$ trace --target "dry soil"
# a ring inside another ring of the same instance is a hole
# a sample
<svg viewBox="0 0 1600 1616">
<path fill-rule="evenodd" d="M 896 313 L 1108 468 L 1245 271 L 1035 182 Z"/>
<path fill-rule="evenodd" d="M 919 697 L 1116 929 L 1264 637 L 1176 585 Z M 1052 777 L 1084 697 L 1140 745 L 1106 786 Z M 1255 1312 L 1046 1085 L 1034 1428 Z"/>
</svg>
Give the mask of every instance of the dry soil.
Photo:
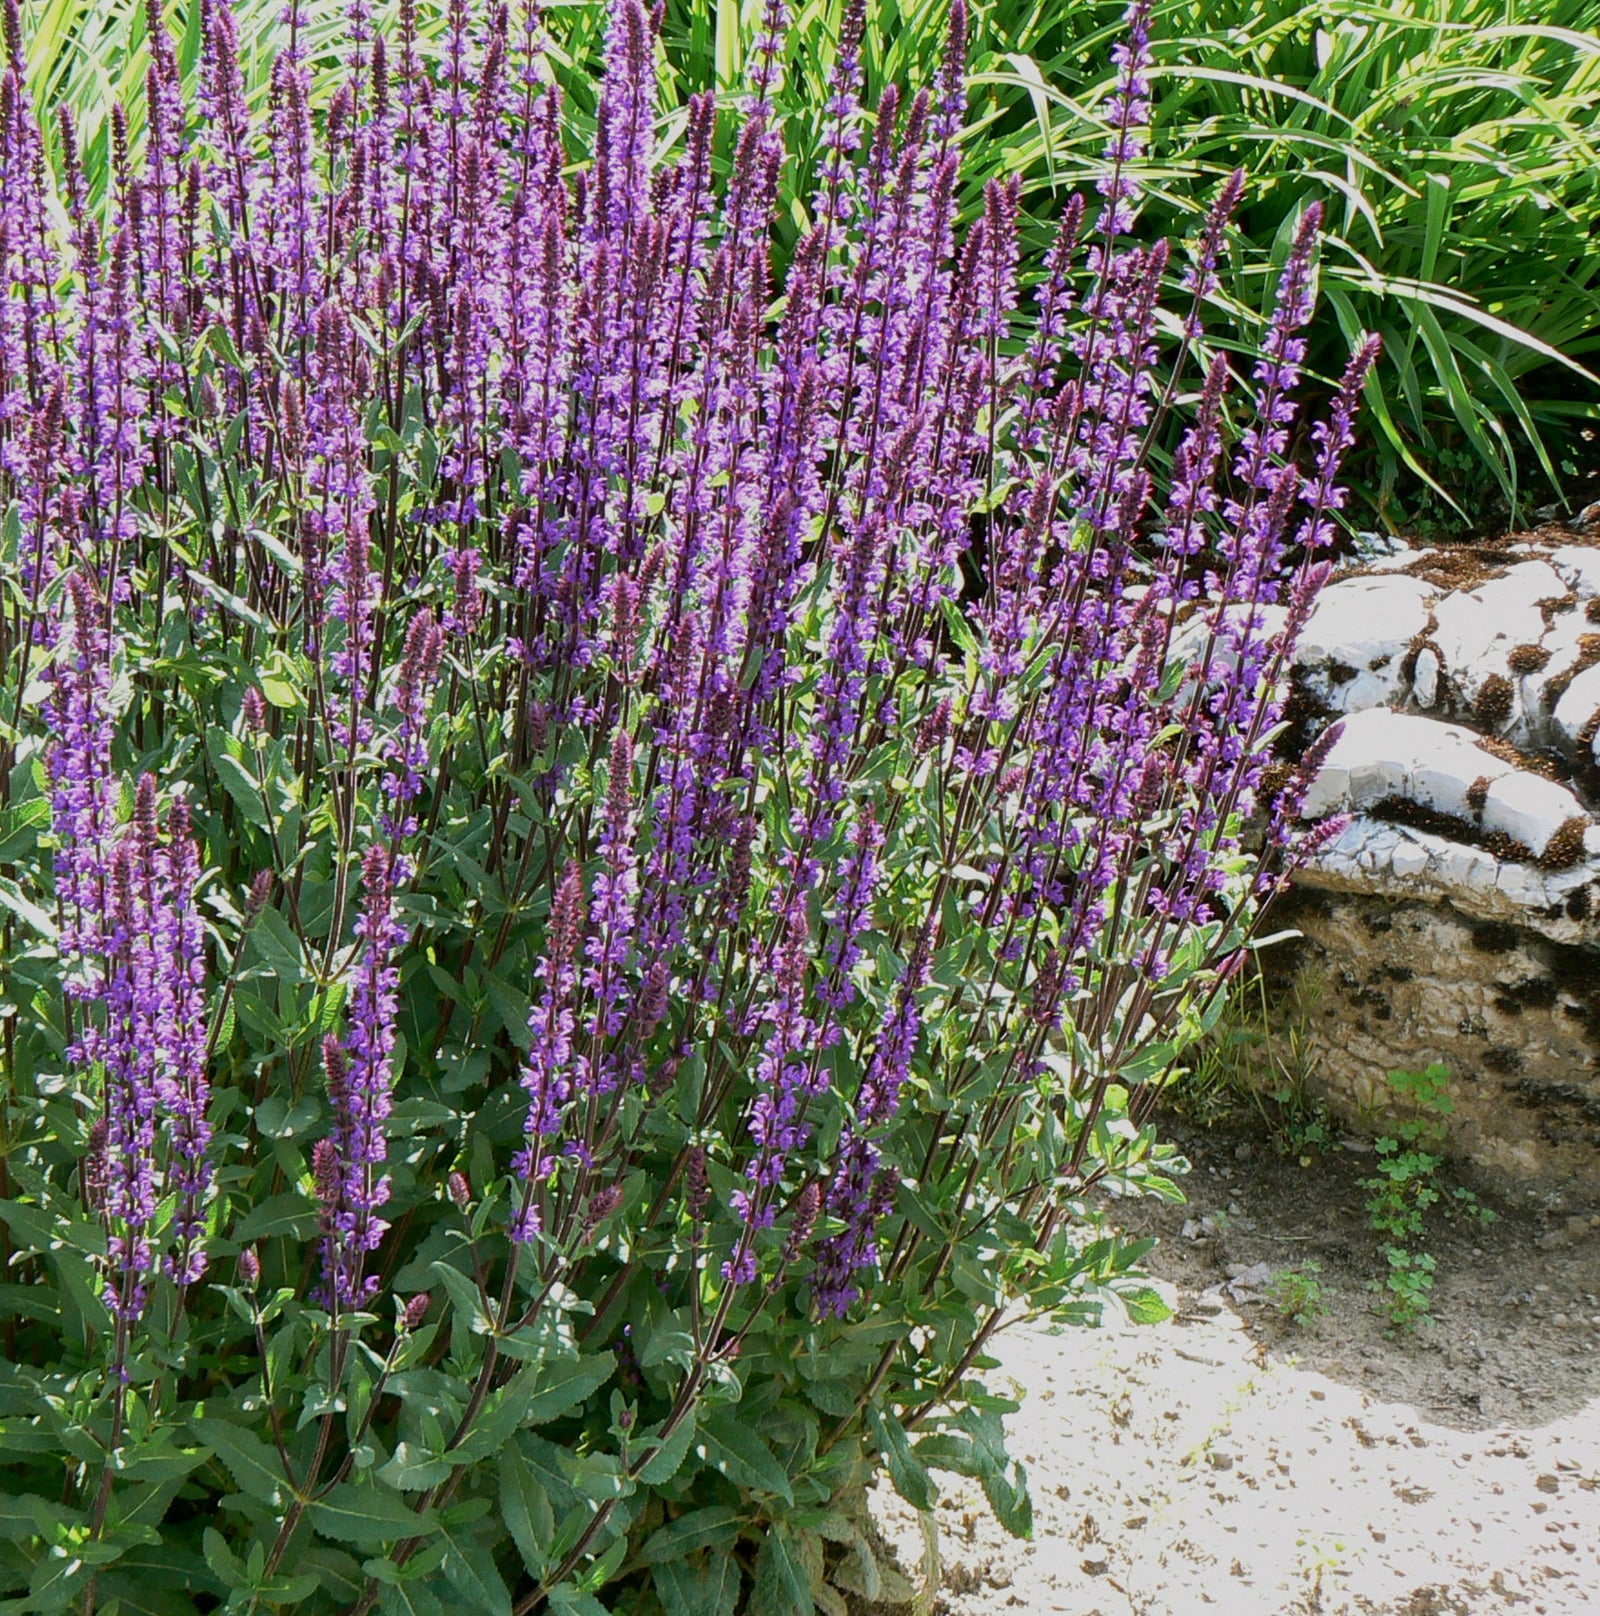
<svg viewBox="0 0 1600 1616">
<path fill-rule="evenodd" d="M 988 1385 L 1012 1391 L 1022 1405 L 1007 1421 L 1013 1450 L 1027 1464 L 1037 1516 L 1032 1542 L 1013 1541 L 992 1521 L 976 1483 L 941 1475 L 938 1588 L 927 1578 L 922 1523 L 883 1487 L 873 1497 L 874 1517 L 923 1594 L 916 1606 L 942 1616 L 1069 1612 L 1071 1616 L 1289 1616 L 1320 1612 L 1335 1616 L 1600 1616 L 1600 1217 L 1558 1196 L 1495 1207 L 1492 1225 L 1461 1217 L 1441 1224 L 1425 1243 L 1439 1264 L 1432 1321 L 1413 1334 L 1394 1333 L 1371 1288 L 1384 1264 L 1364 1210 L 1371 1149 L 1348 1144 L 1305 1157 L 1261 1145 L 1259 1128 L 1188 1129 L 1175 1126 L 1193 1164 L 1187 1207 L 1125 1203 L 1123 1225 L 1161 1238 L 1149 1264 L 1177 1304 L 1166 1324 L 1082 1330 L 1027 1323 L 998 1338 Z M 1274 1300 L 1274 1276 L 1315 1261 L 1326 1311 L 1306 1326 L 1285 1319 Z"/>
</svg>

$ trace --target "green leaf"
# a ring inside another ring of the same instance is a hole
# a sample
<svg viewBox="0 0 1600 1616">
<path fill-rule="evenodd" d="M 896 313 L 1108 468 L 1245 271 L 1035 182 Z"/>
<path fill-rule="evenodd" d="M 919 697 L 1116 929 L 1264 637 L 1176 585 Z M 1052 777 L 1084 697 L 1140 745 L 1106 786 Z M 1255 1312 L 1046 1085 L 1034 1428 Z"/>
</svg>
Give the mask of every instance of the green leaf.
<svg viewBox="0 0 1600 1616">
<path fill-rule="evenodd" d="M 313 1527 L 323 1535 L 341 1541 L 357 1543 L 383 1543 L 431 1533 L 437 1529 L 439 1522 L 435 1511 L 416 1512 L 398 1495 L 376 1486 L 346 1483 L 334 1489 L 325 1499 L 311 1504 L 308 1511 Z"/>
<path fill-rule="evenodd" d="M 1173 1316 L 1173 1309 L 1158 1288 L 1147 1284 L 1119 1282 L 1110 1286 L 1132 1323 L 1146 1325 L 1162 1323 Z"/>
<path fill-rule="evenodd" d="M 379 1582 L 379 1605 L 385 1616 L 445 1616 L 445 1610 L 437 1595 L 424 1579 L 414 1577 L 397 1582 Z"/>
<path fill-rule="evenodd" d="M 672 1559 L 652 1566 L 651 1571 L 655 1590 L 668 1616 L 733 1616 L 742 1580 L 733 1554 L 712 1554 L 705 1565 L 693 1565 L 682 1559 Z"/>
<path fill-rule="evenodd" d="M 611 1616 L 592 1593 L 569 1584 L 562 1584 L 550 1591 L 549 1600 L 551 1611 L 562 1616 Z"/>
<path fill-rule="evenodd" d="M 736 1410 L 723 1408 L 715 1417 L 700 1424 L 693 1450 L 736 1485 L 773 1494 L 792 1504 L 793 1494 L 788 1474 L 756 1432 L 741 1420 Z"/>
<path fill-rule="evenodd" d="M 322 1544 L 312 1544 L 297 1550 L 295 1566 L 317 1576 L 323 1589 L 341 1606 L 353 1604 L 361 1595 L 366 1579 L 359 1562 L 343 1551 Z"/>
<path fill-rule="evenodd" d="M 688 1512 L 660 1528 L 645 1542 L 639 1552 L 641 1563 L 653 1565 L 688 1555 L 702 1549 L 727 1549 L 737 1540 L 744 1517 L 739 1511 L 729 1506 L 708 1506 Z"/>
<path fill-rule="evenodd" d="M 1020 1539 L 1031 1539 L 1033 1532 L 1033 1511 L 1025 1467 L 1018 1461 L 1012 1461 L 1009 1471 L 994 1469 L 982 1477 L 984 1492 L 1000 1524 L 1013 1536 Z"/>
<path fill-rule="evenodd" d="M 750 1606 L 750 1616 L 812 1616 L 815 1606 L 811 1591 L 811 1581 L 797 1553 L 798 1547 L 786 1523 L 778 1521 L 767 1531 L 757 1562 Z"/>
<path fill-rule="evenodd" d="M 281 980 L 293 984 L 303 980 L 305 973 L 300 943 L 284 918 L 276 909 L 269 906 L 262 910 L 250 932 L 250 942 L 273 974 Z"/>
<path fill-rule="evenodd" d="M 580 1407 L 590 1395 L 610 1379 L 616 1368 L 615 1355 L 607 1353 L 548 1361 L 541 1365 L 537 1389 L 528 1402 L 524 1423 L 533 1427 L 556 1419 Z"/>
<path fill-rule="evenodd" d="M 837 1418 L 846 1418 L 854 1414 L 858 1394 L 852 1382 L 845 1378 L 812 1380 L 804 1388 L 805 1395 L 821 1412 Z"/>
<path fill-rule="evenodd" d="M 53 942 L 57 936 L 57 929 L 53 918 L 37 904 L 25 896 L 20 886 L 9 878 L 0 877 L 0 908 L 5 908 L 14 914 L 38 936 Z"/>
<path fill-rule="evenodd" d="M 529 1027 L 530 1001 L 526 994 L 515 988 L 501 975 L 490 973 L 485 978 L 484 986 L 491 1004 L 509 1037 L 521 1049 L 531 1048 L 533 1034 Z"/>
<path fill-rule="evenodd" d="M 92 1569 L 83 1558 L 56 1549 L 38 1562 L 29 1583 L 29 1598 L 23 1609 L 46 1616 L 64 1609 L 76 1598 L 79 1590 L 88 1580 Z"/>
<path fill-rule="evenodd" d="M 24 1543 L 36 1537 L 50 1535 L 55 1524 L 66 1517 L 66 1511 L 35 1494 L 0 1494 L 0 1539 L 13 1543 Z"/>
<path fill-rule="evenodd" d="M 1007 1453 L 1005 1425 L 998 1409 L 969 1405 L 956 1416 L 949 1429 L 936 1432 L 917 1441 L 915 1451 L 918 1461 L 980 1480 L 1000 1524 L 1015 1536 L 1025 1538 L 1032 1536 L 1032 1506 L 1024 1467 Z"/>
<path fill-rule="evenodd" d="M 298 1240 L 308 1240 L 316 1234 L 318 1216 L 303 1194 L 297 1191 L 288 1191 L 270 1197 L 253 1207 L 234 1228 L 233 1237 L 241 1245 L 269 1238 L 285 1236 Z"/>
<path fill-rule="evenodd" d="M 689 1451 L 696 1429 L 696 1420 L 692 1410 L 673 1434 L 655 1450 L 639 1469 L 638 1479 L 647 1485 L 658 1485 L 672 1479 L 678 1472 Z"/>
<path fill-rule="evenodd" d="M 453 1460 L 417 1443 L 403 1441 L 398 1444 L 392 1457 L 375 1472 L 378 1478 L 389 1486 L 401 1491 L 421 1491 L 435 1486 L 447 1479 L 455 1467 Z"/>
<path fill-rule="evenodd" d="M 493 1332 L 493 1322 L 484 1308 L 482 1297 L 475 1281 L 452 1264 L 441 1260 L 433 1262 L 430 1270 L 443 1285 L 457 1314 L 468 1320 L 474 1334 L 487 1334 Z"/>
<path fill-rule="evenodd" d="M 937 1491 L 926 1468 L 913 1452 L 908 1435 L 899 1421 L 891 1414 L 869 1406 L 865 1414 L 875 1443 L 886 1464 L 895 1489 L 905 1501 L 920 1510 L 932 1510 L 937 1503 Z"/>
<path fill-rule="evenodd" d="M 117 1616 L 193 1616 L 198 1609 L 189 1595 L 203 1593 L 216 1597 L 228 1591 L 219 1583 L 214 1589 L 203 1565 L 196 1565 L 186 1579 L 162 1567 L 140 1562 L 131 1554 L 100 1575 L 97 1581 L 97 1610 L 103 1613 L 115 1611 Z"/>
<path fill-rule="evenodd" d="M 218 747 L 212 761 L 224 786 L 247 821 L 258 828 L 269 829 L 269 821 L 258 781 L 245 766 L 225 750 Z"/>
<path fill-rule="evenodd" d="M 36 798 L 0 813 L 0 864 L 22 862 L 23 855 L 31 853 L 37 844 L 39 830 L 50 822 L 50 805 L 47 799 Z"/>
<path fill-rule="evenodd" d="M 512 1616 L 512 1602 L 509 1592 L 490 1555 L 481 1544 L 464 1540 L 457 1528 L 441 1525 L 438 1533 L 447 1547 L 441 1570 L 470 1609 L 486 1616 Z"/>
<path fill-rule="evenodd" d="M 213 1573 L 231 1590 L 244 1588 L 248 1581 L 246 1567 L 232 1551 L 222 1533 L 208 1526 L 203 1533 L 203 1542 L 205 1558 Z"/>
<path fill-rule="evenodd" d="M 555 1530 L 553 1509 L 549 1496 L 515 1446 L 509 1444 L 500 1454 L 499 1475 L 501 1514 L 531 1577 L 542 1577 L 547 1567 L 548 1554 Z"/>
<path fill-rule="evenodd" d="M 530 1422 L 529 1413 L 542 1390 L 552 1364 L 531 1363 L 524 1366 L 509 1383 L 491 1396 L 468 1434 L 451 1452 L 455 1463 L 469 1463 L 498 1454 L 520 1428 Z"/>
<path fill-rule="evenodd" d="M 211 1448 L 229 1472 L 240 1491 L 279 1510 L 288 1508 L 292 1495 L 277 1452 L 249 1431 L 214 1417 L 202 1416 L 191 1421 L 191 1427 L 202 1442 Z"/>
</svg>

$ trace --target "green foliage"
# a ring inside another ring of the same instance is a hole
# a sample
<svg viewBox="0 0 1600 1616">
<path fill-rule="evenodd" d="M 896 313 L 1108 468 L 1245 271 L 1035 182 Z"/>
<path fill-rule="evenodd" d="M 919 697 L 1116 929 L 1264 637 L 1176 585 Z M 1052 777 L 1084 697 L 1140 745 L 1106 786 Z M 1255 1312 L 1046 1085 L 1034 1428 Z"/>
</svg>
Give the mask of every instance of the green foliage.
<svg viewBox="0 0 1600 1616">
<path fill-rule="evenodd" d="M 1295 1267 L 1283 1270 L 1273 1277 L 1266 1294 L 1282 1319 L 1302 1328 L 1308 1327 L 1327 1312 L 1321 1275 L 1321 1265 L 1313 1259 L 1308 1259 Z"/>
<path fill-rule="evenodd" d="M 1388 1315 L 1396 1329 L 1411 1331 L 1429 1317 L 1436 1265 L 1435 1257 L 1413 1247 L 1425 1232 L 1436 1207 L 1491 1223 L 1496 1215 L 1464 1187 L 1457 1187 L 1447 1200 L 1440 1176 L 1446 1117 L 1455 1109 L 1448 1093 L 1449 1069 L 1438 1062 L 1419 1072 L 1394 1071 L 1388 1080 L 1395 1097 L 1418 1112 L 1375 1141 L 1378 1175 L 1363 1182 L 1371 1194 L 1366 1207 L 1371 1228 L 1385 1238 L 1380 1249 L 1389 1270 L 1377 1286 L 1385 1293 Z"/>
<path fill-rule="evenodd" d="M 1592 132 L 1600 100 L 1600 20 L 1594 0 L 1425 0 L 1396 10 L 1372 0 L 1222 0 L 1204 9 L 1169 0 L 1156 7 L 1157 166 L 1146 182 L 1179 224 L 1192 219 L 1235 165 L 1251 177 L 1228 287 L 1207 320 L 1216 343 L 1247 356 L 1257 340 L 1298 209 L 1320 192 L 1333 227 L 1321 270 L 1324 306 L 1313 329 L 1312 366 L 1336 376 L 1357 331 L 1379 331 L 1386 350 L 1366 393 L 1371 419 L 1352 479 L 1370 517 L 1394 525 L 1476 521 L 1498 500 L 1512 516 L 1559 490 L 1580 429 L 1598 413 L 1594 360 L 1600 352 L 1600 261 L 1590 245 L 1600 220 L 1600 164 Z M 974 109 L 962 205 L 970 220 L 990 176 L 1021 173 L 1040 249 L 1067 193 L 1100 172 L 1107 54 L 1122 8 L 1073 0 L 995 0 L 975 8 L 970 80 Z M 103 192 L 108 154 L 107 106 L 122 98 L 138 137 L 146 59 L 143 0 L 24 0 L 34 26 L 29 62 L 35 100 L 70 105 L 82 123 L 91 193 Z M 845 0 L 796 0 L 781 111 L 795 127 L 783 184 L 794 244 L 813 188 L 820 126 Z M 681 136 L 686 96 L 704 85 L 735 93 L 760 11 L 758 0 L 669 0 L 668 138 Z M 865 61 L 870 105 L 886 83 L 920 79 L 943 49 L 944 0 L 869 0 Z M 571 0 L 550 10 L 562 57 L 556 68 L 580 113 L 590 112 L 604 12 L 599 0 Z M 282 0 L 241 0 L 235 5 L 253 97 L 265 97 L 270 57 L 264 47 Z M 321 60 L 343 35 L 341 0 L 305 0 L 308 42 Z M 424 34 L 437 40 L 445 5 L 424 0 L 418 12 Z M 183 67 L 192 74 L 197 38 L 189 26 L 179 47 Z"/>
<path fill-rule="evenodd" d="M 1600 42 L 1593 0 L 1538 5 L 1497 0 L 1430 0 L 1398 10 L 1363 0 L 1224 0 L 1203 10 L 1164 4 L 1158 12 L 1158 146 L 1170 169 L 1153 181 L 1177 211 L 1190 211 L 1205 192 L 1200 180 L 1240 164 L 1252 177 L 1238 270 L 1263 276 L 1282 248 L 1303 185 L 1324 190 L 1336 239 L 1321 268 L 1329 316 L 1313 343 L 1312 362 L 1332 371 L 1355 328 L 1379 330 L 1386 352 L 1367 397 L 1373 413 L 1364 494 L 1380 517 L 1404 521 L 1428 495 L 1439 507 L 1476 516 L 1496 492 L 1514 509 L 1527 494 L 1518 464 L 1534 471 L 1536 496 L 1558 481 L 1555 450 L 1579 416 L 1594 416 L 1593 358 L 1600 349 L 1600 275 L 1590 244 L 1600 206 L 1592 133 L 1600 85 Z M 1014 135 L 996 163 L 1021 161 L 1050 184 L 1077 183 L 1093 155 L 1075 111 L 1100 91 L 1079 64 L 1106 15 L 1088 7 L 1036 8 L 980 81 L 1030 95 L 1034 117 L 1025 125 L 1012 110 L 996 120 Z M 1251 309 L 1238 307 L 1230 340 L 1249 340 Z"/>
<path fill-rule="evenodd" d="M 1309 1037 L 1314 995 L 1299 977 L 1286 1002 L 1273 1011 L 1264 974 L 1258 969 L 1248 971 L 1230 996 L 1215 1029 L 1196 1058 L 1193 1076 L 1174 1090 L 1175 1104 L 1204 1124 L 1238 1114 L 1241 1107 L 1253 1112 L 1276 1150 L 1308 1167 L 1336 1143 L 1337 1129 L 1324 1101 L 1312 1091 L 1316 1057 Z M 1269 939 L 1256 942 L 1257 950 L 1271 945 Z"/>
</svg>

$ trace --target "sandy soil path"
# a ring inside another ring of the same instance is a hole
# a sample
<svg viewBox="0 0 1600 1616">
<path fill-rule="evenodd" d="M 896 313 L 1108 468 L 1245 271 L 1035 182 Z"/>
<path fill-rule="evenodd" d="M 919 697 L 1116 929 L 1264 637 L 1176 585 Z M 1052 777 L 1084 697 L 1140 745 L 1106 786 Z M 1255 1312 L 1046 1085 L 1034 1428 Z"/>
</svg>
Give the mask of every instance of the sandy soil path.
<svg viewBox="0 0 1600 1616">
<path fill-rule="evenodd" d="M 1037 1519 L 1032 1543 L 1012 1541 L 992 1520 L 976 1482 L 940 1476 L 941 1590 L 921 1605 L 941 1616 L 1188 1616 L 1214 1610 L 1232 1616 L 1600 1616 L 1600 1318 L 1588 1318 L 1597 1242 L 1563 1243 L 1571 1209 L 1507 1215 L 1490 1235 L 1465 1230 L 1442 1262 L 1436 1321 L 1415 1339 L 1393 1338 L 1371 1304 L 1350 1215 L 1324 1216 L 1328 1252 L 1350 1251 L 1349 1274 L 1329 1255 L 1330 1316 L 1308 1331 L 1284 1327 L 1257 1290 L 1272 1265 L 1255 1260 L 1306 1223 L 1306 1198 L 1232 1169 L 1209 1190 L 1197 1172 L 1192 1206 L 1156 1214 L 1166 1237 L 1151 1266 L 1171 1281 L 1178 1311 L 1165 1325 L 1071 1331 L 1033 1323 L 1000 1336 L 985 1383 L 1022 1400 L 1007 1422 L 1013 1452 L 1027 1464 Z M 924 1538 L 914 1515 L 881 1485 L 872 1507 L 904 1567 L 919 1565 Z M 1195 1219 L 1226 1196 L 1235 1211 L 1226 1241 L 1195 1238 Z M 1531 1288 L 1506 1292 L 1509 1271 Z"/>
</svg>

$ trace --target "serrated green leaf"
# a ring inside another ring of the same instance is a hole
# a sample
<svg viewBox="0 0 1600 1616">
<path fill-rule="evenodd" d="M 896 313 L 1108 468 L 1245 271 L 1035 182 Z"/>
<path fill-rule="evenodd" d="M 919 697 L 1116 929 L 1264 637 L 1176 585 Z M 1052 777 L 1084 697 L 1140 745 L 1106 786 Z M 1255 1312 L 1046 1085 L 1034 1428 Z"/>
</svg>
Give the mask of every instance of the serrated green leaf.
<svg viewBox="0 0 1600 1616">
<path fill-rule="evenodd" d="M 757 1561 L 750 1603 L 750 1616 L 812 1616 L 815 1606 L 811 1591 L 811 1580 L 799 1554 L 799 1545 L 786 1521 L 773 1523 L 766 1533 Z"/>
<path fill-rule="evenodd" d="M 710 1419 L 701 1421 L 692 1446 L 699 1456 L 737 1485 L 773 1494 L 789 1503 L 793 1502 L 791 1483 L 787 1473 L 758 1434 L 742 1421 L 735 1410 L 723 1409 Z"/>
<path fill-rule="evenodd" d="M 24 1543 L 49 1532 L 56 1522 L 66 1518 L 67 1513 L 59 1504 L 54 1504 L 35 1494 L 8 1494 L 0 1494 L 0 1540 L 15 1543 Z"/>
<path fill-rule="evenodd" d="M 299 941 L 285 919 L 276 909 L 269 906 L 262 910 L 250 932 L 250 943 L 277 978 L 292 985 L 304 979 L 304 961 Z"/>
<path fill-rule="evenodd" d="M 247 768 L 227 751 L 219 747 L 215 750 L 212 761 L 225 788 L 248 823 L 262 829 L 268 829 L 269 823 L 259 784 Z"/>
<path fill-rule="evenodd" d="M 500 1454 L 499 1473 L 501 1514 L 530 1575 L 541 1578 L 548 1566 L 548 1554 L 555 1532 L 554 1514 L 549 1496 L 515 1445 L 508 1445 Z"/>
<path fill-rule="evenodd" d="M 611 1378 L 617 1366 L 614 1355 L 606 1353 L 544 1362 L 540 1367 L 537 1389 L 529 1399 L 523 1423 L 530 1426 L 543 1424 L 574 1411 Z"/>
<path fill-rule="evenodd" d="M 298 1240 L 311 1239 L 317 1231 L 317 1213 L 299 1191 L 288 1191 L 270 1197 L 253 1207 L 234 1228 L 233 1238 L 241 1244 L 283 1236 Z"/>
<path fill-rule="evenodd" d="M 340 1605 L 351 1605 L 360 1597 L 366 1581 L 359 1562 L 343 1551 L 321 1544 L 313 1544 L 297 1551 L 296 1567 L 316 1575 L 322 1587 Z"/>
<path fill-rule="evenodd" d="M 399 1495 L 377 1486 L 346 1483 L 334 1489 L 326 1498 L 311 1504 L 307 1509 L 313 1526 L 319 1533 L 342 1542 L 363 1543 L 381 1543 L 433 1533 L 439 1526 L 436 1511 L 415 1512 Z"/>
<path fill-rule="evenodd" d="M 689 1452 L 696 1430 L 696 1419 L 692 1410 L 666 1442 L 661 1443 L 640 1468 L 637 1478 L 647 1485 L 658 1485 L 672 1479 L 679 1471 Z"/>
<path fill-rule="evenodd" d="M 1157 1287 L 1144 1284 L 1118 1284 L 1111 1287 L 1131 1322 L 1143 1325 L 1160 1324 L 1173 1316 L 1173 1309 Z"/>
<path fill-rule="evenodd" d="M 464 1539 L 458 1528 L 441 1523 L 438 1535 L 447 1547 L 441 1569 L 451 1585 L 466 1603 L 467 1608 L 484 1616 L 512 1616 L 512 1602 L 509 1592 L 490 1555 L 481 1545 Z"/>
<path fill-rule="evenodd" d="M 653 1565 L 691 1554 L 701 1549 L 726 1549 L 737 1540 L 744 1517 L 737 1509 L 719 1505 L 690 1511 L 661 1527 L 645 1542 L 640 1551 L 640 1562 Z"/>
<path fill-rule="evenodd" d="M 669 1616 L 733 1616 L 742 1580 L 735 1557 L 731 1554 L 711 1554 L 705 1564 L 692 1564 L 682 1559 L 668 1560 L 651 1566 L 652 1579 L 657 1595 Z"/>
<path fill-rule="evenodd" d="M 453 1461 L 420 1444 L 404 1441 L 398 1444 L 392 1457 L 376 1471 L 377 1478 L 400 1491 L 421 1491 L 435 1486 L 447 1479 L 454 1468 Z"/>
<path fill-rule="evenodd" d="M 475 1281 L 452 1264 L 442 1261 L 434 1261 L 430 1270 L 444 1287 L 457 1314 L 469 1321 L 472 1331 L 477 1334 L 487 1334 L 493 1331 L 493 1321 L 485 1310 L 482 1297 Z"/>
<path fill-rule="evenodd" d="M 249 1431 L 217 1418 L 202 1416 L 191 1421 L 191 1427 L 202 1442 L 211 1449 L 228 1471 L 240 1491 L 276 1509 L 287 1509 L 293 1495 L 277 1452 Z"/>
<path fill-rule="evenodd" d="M 397 1583 L 383 1582 L 379 1584 L 379 1605 L 385 1616 L 445 1616 L 445 1608 L 437 1595 L 428 1584 L 430 1579 L 412 1578 Z"/>
<path fill-rule="evenodd" d="M 868 1424 L 877 1448 L 884 1459 L 896 1492 L 917 1510 L 932 1510 L 937 1503 L 937 1490 L 926 1468 L 913 1451 L 906 1430 L 893 1415 L 870 1405 L 866 1411 Z"/>
</svg>

